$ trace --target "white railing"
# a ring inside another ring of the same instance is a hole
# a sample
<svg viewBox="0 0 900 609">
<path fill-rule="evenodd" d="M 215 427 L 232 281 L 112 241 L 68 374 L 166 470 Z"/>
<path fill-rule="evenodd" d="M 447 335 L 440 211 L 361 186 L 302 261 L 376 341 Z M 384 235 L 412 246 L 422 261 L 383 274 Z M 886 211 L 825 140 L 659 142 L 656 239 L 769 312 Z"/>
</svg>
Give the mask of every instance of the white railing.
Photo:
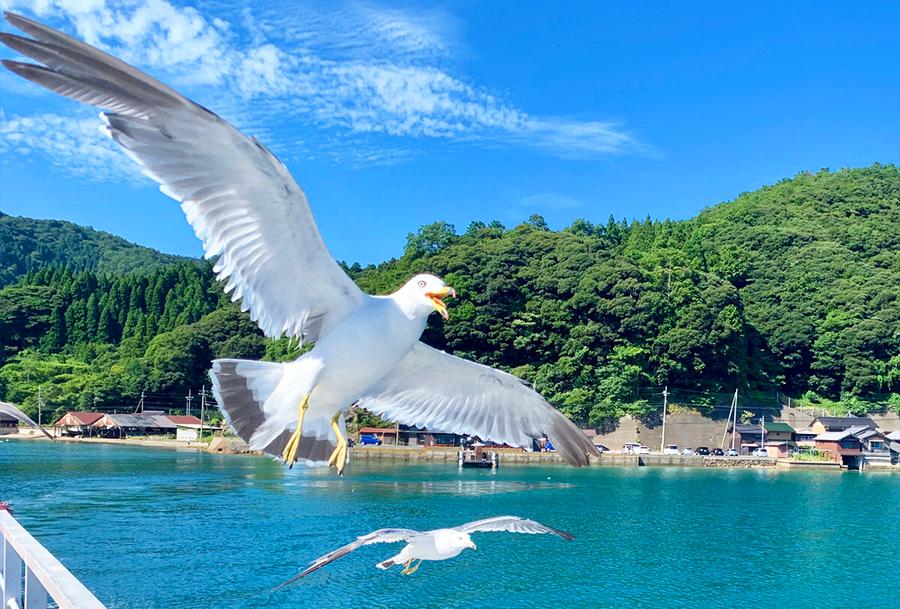
<svg viewBox="0 0 900 609">
<path fill-rule="evenodd" d="M 60 609 L 106 609 L 104 605 L 45 548 L 33 537 L 6 510 L 0 510 L 0 532 L 3 536 L 0 560 L 0 597 L 3 601 L 2 609 L 46 609 L 48 605 L 48 595 L 55 601 Z"/>
</svg>

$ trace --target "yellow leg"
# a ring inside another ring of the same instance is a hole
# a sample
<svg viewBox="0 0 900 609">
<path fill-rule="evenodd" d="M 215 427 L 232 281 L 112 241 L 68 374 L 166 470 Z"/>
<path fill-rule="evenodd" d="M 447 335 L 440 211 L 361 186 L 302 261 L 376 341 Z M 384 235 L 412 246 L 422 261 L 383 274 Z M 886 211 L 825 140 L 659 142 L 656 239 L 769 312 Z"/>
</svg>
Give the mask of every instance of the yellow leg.
<svg viewBox="0 0 900 609">
<path fill-rule="evenodd" d="M 421 565 L 422 559 L 420 559 L 412 569 L 407 570 L 407 575 L 416 572 L 420 565 Z"/>
<path fill-rule="evenodd" d="M 414 570 L 415 569 L 411 570 L 410 569 L 412 563 L 415 559 L 414 558 L 410 558 L 406 563 L 406 564 L 404 568 L 401 572 L 401 574 L 406 575 L 407 575 L 413 572 Z M 421 560 L 418 562 L 421 563 Z M 417 567 L 415 568 L 418 568 L 418 564 Z"/>
<path fill-rule="evenodd" d="M 343 471 L 347 458 L 348 447 L 346 439 L 343 436 L 338 425 L 339 418 L 344 413 L 339 410 L 331 420 L 332 427 L 337 437 L 338 443 L 329 460 L 329 464 L 333 465 L 337 468 L 339 476 L 343 476 Z"/>
<path fill-rule="evenodd" d="M 291 436 L 284 450 L 283 455 L 284 462 L 291 468 L 296 459 L 296 455 L 302 433 L 302 425 L 305 413 L 308 408 L 309 395 L 307 394 L 302 399 L 299 406 L 299 417 L 296 431 Z"/>
</svg>

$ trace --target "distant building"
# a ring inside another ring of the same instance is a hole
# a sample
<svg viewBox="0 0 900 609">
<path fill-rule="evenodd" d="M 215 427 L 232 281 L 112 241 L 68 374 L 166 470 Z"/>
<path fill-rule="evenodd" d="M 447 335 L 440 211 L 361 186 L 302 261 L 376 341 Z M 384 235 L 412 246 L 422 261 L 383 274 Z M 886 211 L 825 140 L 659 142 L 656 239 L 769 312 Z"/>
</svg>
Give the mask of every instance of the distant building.
<svg viewBox="0 0 900 609">
<path fill-rule="evenodd" d="M 18 419 L 9 415 L 0 412 L 0 435 L 9 434 L 14 434 L 18 433 Z"/>
<path fill-rule="evenodd" d="M 805 429 L 796 430 L 794 437 L 799 448 L 814 448 L 816 444 L 814 440 L 818 433 L 812 431 L 808 428 L 803 428 Z"/>
<path fill-rule="evenodd" d="M 431 446 L 452 447 L 461 445 L 461 436 L 455 434 L 404 425 L 396 427 L 381 428 L 371 427 L 364 427 L 359 430 L 360 436 L 372 436 L 381 441 L 383 445 L 416 446 Z"/>
<path fill-rule="evenodd" d="M 93 412 L 88 412 L 68 411 L 53 424 L 54 429 L 58 435 L 77 435 L 90 436 L 92 431 L 91 426 L 103 417 L 103 413 Z"/>
<path fill-rule="evenodd" d="M 859 469 L 862 463 L 863 455 L 862 442 L 848 429 L 844 430 L 825 432 L 815 437 L 815 448 L 821 451 L 826 451 L 830 459 L 851 469 Z"/>
<path fill-rule="evenodd" d="M 734 425 L 735 447 L 740 446 L 740 455 L 751 455 L 752 451 L 763 446 L 763 429 L 757 424 L 740 424 Z"/>
<path fill-rule="evenodd" d="M 886 465 L 892 463 L 890 447 L 890 441 L 885 434 L 871 428 L 851 428 L 850 430 L 861 443 L 862 451 L 863 466 L 876 465 L 874 464 Z"/>
<path fill-rule="evenodd" d="M 176 425 L 176 440 L 188 442 L 194 442 L 200 440 L 200 433 L 201 423 L 200 419 L 192 415 L 166 415 L 166 418 Z M 202 425 L 203 429 L 216 430 L 220 428 L 207 425 Z"/>
<path fill-rule="evenodd" d="M 888 446 L 891 457 L 891 463 L 896 464 L 900 463 L 900 430 L 886 434 L 886 438 L 888 441 Z"/>
<path fill-rule="evenodd" d="M 421 428 L 412 426 L 400 425 L 398 430 L 397 441 L 399 445 L 414 446 L 459 446 L 461 442 L 461 437 L 455 434 Z"/>
<path fill-rule="evenodd" d="M 764 426 L 766 434 L 764 445 L 768 452 L 770 457 L 787 458 L 791 457 L 798 446 L 794 438 L 796 432 L 789 424 L 777 422 L 766 422 Z"/>
<path fill-rule="evenodd" d="M 609 452 L 609 448 L 602 444 L 601 443 L 601 438 L 595 429 L 582 429 L 581 431 L 588 437 L 597 449 L 601 452 Z"/>
<path fill-rule="evenodd" d="M 105 414 L 91 426 L 95 433 L 104 437 L 121 437 L 175 434 L 178 426 L 160 411 L 146 411 L 138 414 Z"/>
<path fill-rule="evenodd" d="M 818 435 L 826 432 L 841 431 L 854 427 L 859 427 L 876 429 L 877 427 L 873 420 L 867 417 L 817 417 L 809 424 L 808 429 Z"/>
<path fill-rule="evenodd" d="M 372 436 L 381 441 L 383 445 L 397 444 L 397 436 L 398 432 L 396 428 L 393 427 L 387 428 L 363 427 L 358 430 L 360 435 Z"/>
<path fill-rule="evenodd" d="M 854 432 L 852 427 L 851 430 L 860 441 L 865 451 L 872 452 L 881 452 L 886 453 L 888 449 L 888 440 L 886 435 L 872 428 L 867 428 L 860 430 Z"/>
</svg>

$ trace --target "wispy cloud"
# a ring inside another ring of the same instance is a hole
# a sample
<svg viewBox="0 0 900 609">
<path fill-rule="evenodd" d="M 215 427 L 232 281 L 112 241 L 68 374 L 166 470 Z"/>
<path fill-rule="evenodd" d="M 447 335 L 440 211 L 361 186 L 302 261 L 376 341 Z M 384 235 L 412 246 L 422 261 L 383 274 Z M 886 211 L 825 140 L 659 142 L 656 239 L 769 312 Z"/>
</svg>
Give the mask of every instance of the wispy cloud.
<svg viewBox="0 0 900 609">
<path fill-rule="evenodd" d="M 134 185 L 148 183 L 134 163 L 122 154 L 112 141 L 102 135 L 98 128 L 98 120 L 95 115 L 88 118 L 76 118 L 51 114 L 44 114 L 22 117 L 13 115 L 9 117 L 0 108 L 0 153 L 5 157 L 9 155 L 27 156 L 34 152 L 40 152 L 62 173 L 92 181 L 125 180 Z"/>
<path fill-rule="evenodd" d="M 524 147 L 562 158 L 586 158 L 646 152 L 647 147 L 612 122 L 532 115 L 486 87 L 473 82 L 453 68 L 458 25 L 454 16 L 442 11 L 401 11 L 364 3 L 306 6 L 302 2 L 261 8 L 226 7 L 214 17 L 192 7 L 178 7 L 165 0 L 42 0 L 25 3 L 20 0 L 3 0 L 4 8 L 26 12 L 66 30 L 131 63 L 165 77 L 258 137 L 271 130 L 303 130 L 307 155 L 364 165 L 402 162 L 429 140 L 452 140 L 474 145 Z M 278 142 L 269 142 L 277 153 Z"/>
</svg>

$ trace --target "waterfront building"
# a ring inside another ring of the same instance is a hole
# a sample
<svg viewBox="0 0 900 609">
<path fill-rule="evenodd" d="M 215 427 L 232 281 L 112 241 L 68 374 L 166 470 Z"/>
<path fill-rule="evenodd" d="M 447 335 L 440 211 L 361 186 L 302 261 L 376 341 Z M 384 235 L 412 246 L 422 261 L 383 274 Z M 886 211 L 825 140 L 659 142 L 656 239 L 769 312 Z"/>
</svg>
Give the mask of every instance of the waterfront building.
<svg viewBox="0 0 900 609">
<path fill-rule="evenodd" d="M 816 433 L 818 435 L 826 432 L 843 431 L 853 427 L 871 428 L 876 430 L 877 426 L 871 418 L 865 417 L 855 417 L 851 416 L 845 417 L 824 417 L 816 417 L 808 426 L 809 430 Z"/>
<path fill-rule="evenodd" d="M 849 428 L 844 430 L 825 432 L 815 437 L 815 448 L 821 451 L 826 451 L 830 459 L 851 469 L 859 469 L 862 462 L 863 451 L 861 442 Z"/>
<path fill-rule="evenodd" d="M 53 424 L 56 435 L 68 435 L 73 436 L 77 435 L 86 436 L 90 436 L 92 431 L 91 426 L 103 417 L 103 413 L 93 412 L 88 412 L 68 411 Z"/>
<path fill-rule="evenodd" d="M 163 415 L 162 411 L 146 411 L 138 414 L 105 414 L 91 426 L 97 434 L 106 437 L 119 438 L 133 436 L 162 435 L 170 433 L 175 434 L 177 430 L 177 425 L 167 417 Z"/>
<path fill-rule="evenodd" d="M 18 433 L 18 419 L 4 413 L 0 413 L 0 435 Z"/>
<path fill-rule="evenodd" d="M 200 438 L 201 420 L 193 415 L 167 415 L 166 418 L 176 425 L 176 440 L 190 442 L 198 441 Z M 221 428 L 208 425 L 202 425 L 203 429 L 212 430 L 217 430 Z"/>
<path fill-rule="evenodd" d="M 733 433 L 737 436 L 735 439 L 735 446 L 740 446 L 740 455 L 751 455 L 752 451 L 763 446 L 763 441 L 762 437 L 763 431 L 759 424 L 744 424 L 738 423 L 734 428 Z"/>
<path fill-rule="evenodd" d="M 795 431 L 788 423 L 772 422 L 766 422 L 764 426 L 766 434 L 764 445 L 767 450 L 770 457 L 785 458 L 790 458 L 798 447 L 795 438 Z"/>
<path fill-rule="evenodd" d="M 385 428 L 363 427 L 358 430 L 360 435 L 372 436 L 381 441 L 383 445 L 394 445 L 398 443 L 397 440 L 398 431 L 395 427 Z"/>
</svg>

